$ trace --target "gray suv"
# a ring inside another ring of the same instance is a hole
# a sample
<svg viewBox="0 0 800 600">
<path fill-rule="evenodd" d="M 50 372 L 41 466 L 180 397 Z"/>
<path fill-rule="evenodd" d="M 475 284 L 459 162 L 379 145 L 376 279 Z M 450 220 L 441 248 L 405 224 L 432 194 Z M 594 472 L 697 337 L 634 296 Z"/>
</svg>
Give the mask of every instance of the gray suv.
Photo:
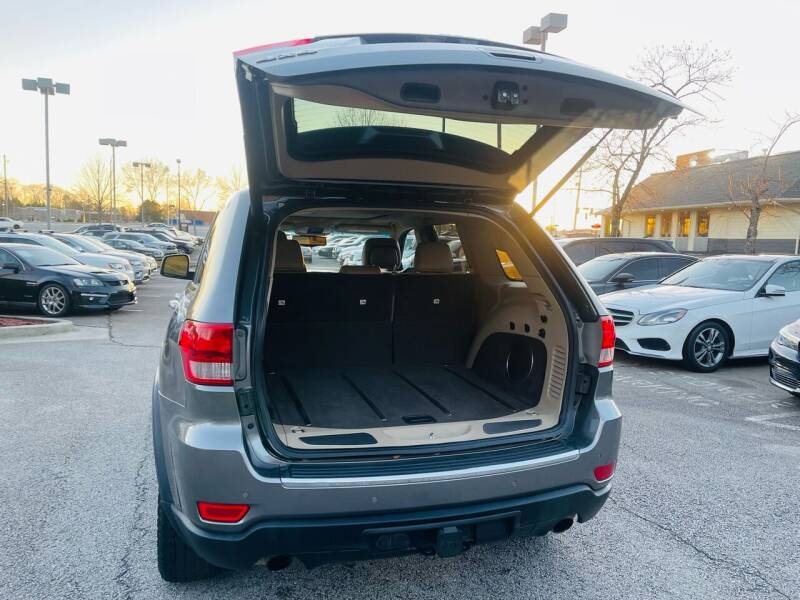
<svg viewBox="0 0 800 600">
<path fill-rule="evenodd" d="M 276 570 L 294 556 L 310 567 L 325 562 L 418 553 L 454 556 L 477 544 L 518 536 L 562 532 L 595 516 L 609 495 L 620 440 L 621 416 L 611 397 L 614 323 L 565 254 L 513 199 L 545 168 L 594 128 L 649 128 L 681 112 L 674 100 L 644 86 L 546 54 L 487 41 L 438 36 L 362 35 L 308 39 L 237 52 L 235 65 L 242 113 L 250 189 L 234 194 L 219 213 L 193 268 L 187 256 L 166 256 L 161 274 L 189 280 L 169 324 L 153 389 L 153 433 L 158 487 L 158 565 L 163 579 L 182 582 L 266 560 Z M 344 232 L 368 236 L 359 255 L 348 266 L 320 256 L 307 266 L 301 247 L 320 245 Z M 413 260 L 404 269 L 400 250 L 414 234 Z M 451 246 L 456 240 L 460 258 L 456 266 Z"/>
</svg>

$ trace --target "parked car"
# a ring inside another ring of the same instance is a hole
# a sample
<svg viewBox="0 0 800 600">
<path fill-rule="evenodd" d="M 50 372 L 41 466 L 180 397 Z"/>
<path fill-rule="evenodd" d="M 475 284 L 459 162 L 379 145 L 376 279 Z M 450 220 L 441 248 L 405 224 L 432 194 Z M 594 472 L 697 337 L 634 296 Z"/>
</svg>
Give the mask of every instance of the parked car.
<svg viewBox="0 0 800 600">
<path fill-rule="evenodd" d="M 684 267 L 697 261 L 697 257 L 674 253 L 644 252 L 631 252 L 619 254 L 610 254 L 593 259 L 580 265 L 577 269 L 584 277 L 595 292 L 599 295 L 615 291 L 655 284 Z"/>
<path fill-rule="evenodd" d="M 194 269 L 185 255 L 164 258 L 162 275 L 189 280 L 169 324 L 153 391 L 154 450 L 159 490 L 157 537 L 159 571 L 165 580 L 182 581 L 211 575 L 221 568 L 246 568 L 264 557 L 299 558 L 308 565 L 416 552 L 453 556 L 476 544 L 508 537 L 562 532 L 595 516 L 608 496 L 617 456 L 621 419 L 611 394 L 614 329 L 612 319 L 549 236 L 513 201 L 541 170 L 595 128 L 650 128 L 683 109 L 673 98 L 642 85 L 560 58 L 542 63 L 542 54 L 524 48 L 456 37 L 366 34 L 352 37 L 311 39 L 236 53 L 236 69 L 251 190 L 234 193 L 218 215 Z M 328 231 L 343 223 L 374 232 L 364 243 L 363 264 L 346 274 L 307 272 L 299 244 L 278 233 Z M 465 118 L 495 126 L 545 123 L 509 154 L 484 141 L 483 127 L 441 132 L 441 120 Z M 369 108 L 378 118 L 407 112 L 376 134 L 370 125 L 342 127 L 335 113 L 348 114 L 354 108 Z M 451 250 L 436 234 L 436 225 L 457 231 L 470 261 L 470 273 L 455 273 Z M 415 250 L 414 273 L 392 274 L 402 259 L 399 243 L 412 229 L 427 232 Z M 281 190 L 278 202 L 262 190 Z"/>
<path fill-rule="evenodd" d="M 800 314 L 800 258 L 788 256 L 723 255 L 705 258 L 681 270 L 654 286 L 603 295 L 603 301 L 614 319 L 617 330 L 617 348 L 630 354 L 683 361 L 688 368 L 702 372 L 715 371 L 729 358 L 767 356 L 771 342 L 782 326 Z"/>
<path fill-rule="evenodd" d="M 117 309 L 136 302 L 135 286 L 131 280 L 121 273 L 83 264 L 48 247 L 16 243 L 0 243 L 0 305 L 19 307 L 34 306 L 46 317 L 61 317 L 76 309 Z"/>
<path fill-rule="evenodd" d="M 164 253 L 164 255 L 177 254 L 178 250 L 176 245 L 170 242 L 165 242 L 147 233 L 119 232 L 110 232 L 102 236 L 102 240 L 107 243 L 111 240 L 118 240 L 135 241 L 149 248 L 157 249 Z"/>
<path fill-rule="evenodd" d="M 86 252 L 79 251 L 47 234 L 26 232 L 22 233 L 0 233 L 0 243 L 17 243 L 44 246 L 61 253 L 81 263 L 97 267 L 121 272 L 133 281 L 135 271 L 129 261 L 121 257 L 107 255 L 102 253 Z"/>
<path fill-rule="evenodd" d="M 128 233 L 139 233 L 151 236 L 163 242 L 174 244 L 177 248 L 179 252 L 186 254 L 191 254 L 195 248 L 194 240 L 190 239 L 188 240 L 176 238 L 165 231 L 146 229 L 130 229 Z"/>
<path fill-rule="evenodd" d="M 676 253 L 672 241 L 648 238 L 563 238 L 555 240 L 572 261 L 578 266 L 594 258 L 605 255 L 632 252 L 659 252 Z"/>
<path fill-rule="evenodd" d="M 89 224 L 83 225 L 75 229 L 72 233 L 81 234 L 85 234 L 89 232 L 101 232 L 105 233 L 113 231 L 124 231 L 125 227 L 112 223 L 99 223 L 95 224 Z"/>
<path fill-rule="evenodd" d="M 770 383 L 775 386 L 789 392 L 793 395 L 800 397 L 800 319 L 784 326 L 772 342 L 769 349 Z"/>
<path fill-rule="evenodd" d="M 126 250 L 143 254 L 156 261 L 161 261 L 164 256 L 164 251 L 154 248 L 149 248 L 138 242 L 131 240 L 114 239 L 102 240 L 96 239 L 101 243 L 113 248 L 120 250 Z"/>
<path fill-rule="evenodd" d="M 15 230 L 24 228 L 24 223 L 20 221 L 13 219 L 9 217 L 0 217 L 0 231 L 4 231 Z"/>
<path fill-rule="evenodd" d="M 102 241 L 93 238 L 89 238 L 75 234 L 70 234 L 52 233 L 52 237 L 68 245 L 79 252 L 84 253 L 97 253 L 120 257 L 128 261 L 133 268 L 134 276 L 134 282 L 138 284 L 150 279 L 151 273 L 157 269 L 157 263 L 151 258 L 145 255 L 134 252 L 116 249 L 103 243 Z"/>
<path fill-rule="evenodd" d="M 146 231 L 162 231 L 179 240 L 189 241 L 196 245 L 201 245 L 203 242 L 203 238 L 196 236 L 184 231 L 179 230 L 176 228 L 168 225 L 152 223 L 146 226 Z"/>
</svg>

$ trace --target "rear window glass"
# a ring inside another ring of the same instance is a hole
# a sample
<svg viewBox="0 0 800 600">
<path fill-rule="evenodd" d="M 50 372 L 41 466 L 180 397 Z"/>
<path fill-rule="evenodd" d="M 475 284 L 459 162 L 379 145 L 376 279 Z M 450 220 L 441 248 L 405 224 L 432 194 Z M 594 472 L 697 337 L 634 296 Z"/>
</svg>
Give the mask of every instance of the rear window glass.
<svg viewBox="0 0 800 600">
<path fill-rule="evenodd" d="M 507 278 L 514 281 L 522 281 L 523 278 L 511 259 L 510 255 L 505 251 L 497 248 L 496 253 L 501 267 Z"/>
<path fill-rule="evenodd" d="M 358 127 L 388 127 L 425 132 L 433 132 L 470 140 L 501 151 L 506 154 L 512 154 L 536 133 L 536 126 L 531 124 L 501 124 L 485 122 L 456 120 L 434 116 L 328 105 L 297 99 L 293 99 L 293 105 L 295 122 L 298 134 L 319 131 Z"/>
</svg>

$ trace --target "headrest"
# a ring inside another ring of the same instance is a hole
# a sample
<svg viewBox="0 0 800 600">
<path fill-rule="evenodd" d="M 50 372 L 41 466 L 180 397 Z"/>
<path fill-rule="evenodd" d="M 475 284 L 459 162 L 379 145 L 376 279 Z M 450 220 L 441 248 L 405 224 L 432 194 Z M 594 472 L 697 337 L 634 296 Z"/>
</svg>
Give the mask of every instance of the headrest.
<svg viewBox="0 0 800 600">
<path fill-rule="evenodd" d="M 340 268 L 339 273 L 346 274 L 380 274 L 381 270 L 380 267 L 372 265 L 344 265 Z"/>
<path fill-rule="evenodd" d="M 286 240 L 288 239 L 286 234 L 284 231 L 280 230 L 277 233 L 277 238 L 280 240 Z"/>
<path fill-rule="evenodd" d="M 423 242 L 417 245 L 415 252 L 414 266 L 414 270 L 421 273 L 450 273 L 454 270 L 452 253 L 447 243 L 443 241 L 437 241 L 433 242 Z"/>
<path fill-rule="evenodd" d="M 294 240 L 281 239 L 280 235 L 276 241 L 275 266 L 274 270 L 277 272 L 306 272 L 306 267 L 304 261 L 300 244 Z"/>
<path fill-rule="evenodd" d="M 362 263 L 366 266 L 375 266 L 383 269 L 392 270 L 397 270 L 400 266 L 400 250 L 398 242 L 391 238 L 368 238 L 364 245 L 362 257 Z"/>
</svg>

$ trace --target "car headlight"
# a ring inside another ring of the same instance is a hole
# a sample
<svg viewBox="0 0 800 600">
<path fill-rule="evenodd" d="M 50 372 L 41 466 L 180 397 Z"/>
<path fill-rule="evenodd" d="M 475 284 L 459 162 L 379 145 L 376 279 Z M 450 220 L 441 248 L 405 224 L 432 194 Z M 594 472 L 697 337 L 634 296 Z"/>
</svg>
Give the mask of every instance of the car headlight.
<svg viewBox="0 0 800 600">
<path fill-rule="evenodd" d="M 688 311 L 685 309 L 680 308 L 648 314 L 643 316 L 638 320 L 638 324 L 645 326 L 669 324 L 676 322 L 683 318 Z"/>
<path fill-rule="evenodd" d="M 794 335 L 787 330 L 783 328 L 779 333 L 775 341 L 780 345 L 781 345 L 796 351 L 800 349 L 800 337 Z"/>
<path fill-rule="evenodd" d="M 108 268 L 115 270 L 125 270 L 125 265 L 121 263 L 108 263 Z"/>
<path fill-rule="evenodd" d="M 93 278 L 76 278 L 72 280 L 76 286 L 82 287 L 99 286 L 103 285 L 101 281 L 97 279 Z"/>
</svg>

